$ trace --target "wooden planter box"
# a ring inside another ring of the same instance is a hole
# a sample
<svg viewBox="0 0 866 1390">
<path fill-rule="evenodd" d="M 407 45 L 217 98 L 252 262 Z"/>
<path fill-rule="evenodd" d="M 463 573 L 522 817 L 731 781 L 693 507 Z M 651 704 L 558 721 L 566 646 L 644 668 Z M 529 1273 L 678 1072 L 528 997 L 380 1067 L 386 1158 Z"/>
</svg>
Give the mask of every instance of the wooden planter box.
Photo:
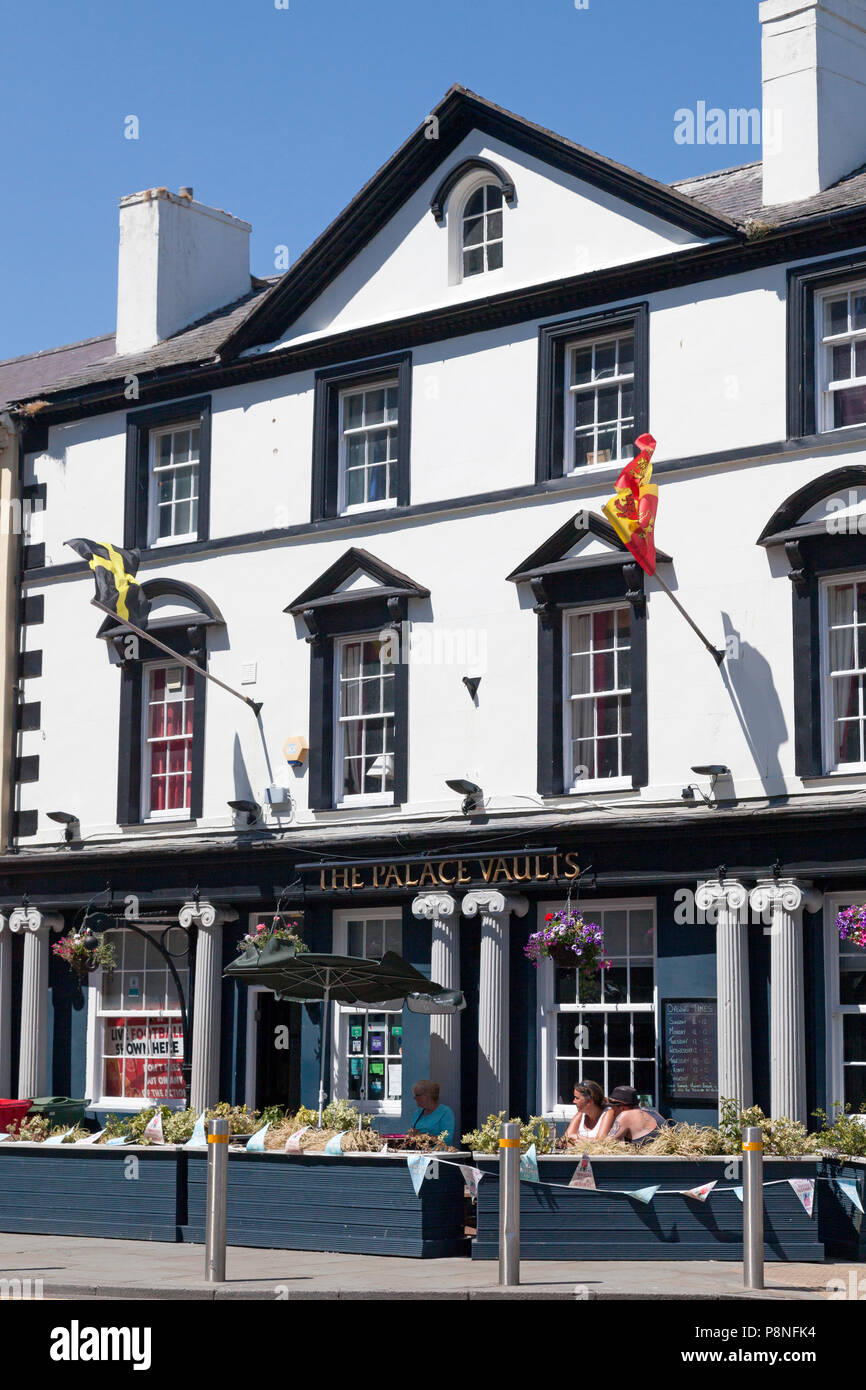
<svg viewBox="0 0 866 1390">
<path fill-rule="evenodd" d="M 0 1231 L 9 1232 L 74 1235 L 176 1242 L 186 1207 L 185 1166 L 174 1147 L 52 1145 L 8 1142 L 0 1144 Z M 128 1163 L 134 1156 L 137 1166 Z"/>
<path fill-rule="evenodd" d="M 819 1182 L 817 1186 L 819 1227 L 825 1244 L 826 1253 L 829 1257 L 856 1260 L 866 1259 L 866 1219 L 851 1201 L 842 1197 L 830 1182 Z M 819 1166 L 819 1175 L 849 1179 L 856 1183 L 861 1204 L 866 1210 L 866 1159 L 860 1158 L 839 1159 L 824 1159 Z"/>
<path fill-rule="evenodd" d="M 648 1206 L 625 1196 L 603 1194 L 605 1189 L 638 1189 L 657 1184 L 664 1188 L 693 1188 L 714 1179 L 726 1187 L 731 1181 L 724 1175 L 731 1158 L 638 1157 L 617 1155 L 591 1158 L 598 1193 L 520 1183 L 521 1258 L 539 1260 L 742 1260 L 743 1206 L 734 1194 L 711 1194 L 707 1203 L 660 1191 Z M 819 1223 L 818 1202 L 823 1183 L 816 1184 L 816 1211 L 810 1219 L 794 1191 L 786 1183 L 764 1189 L 765 1259 L 814 1262 L 824 1259 L 823 1235 Z M 480 1181 L 478 1192 L 478 1228 L 472 1251 L 474 1259 L 498 1258 L 498 1181 Z M 818 1176 L 819 1158 L 770 1158 L 764 1162 L 765 1179 Z M 539 1157 L 540 1181 L 567 1185 L 577 1165 L 576 1155 Z M 472 1162 L 484 1171 L 498 1171 L 498 1157 L 475 1155 Z"/>
<path fill-rule="evenodd" d="M 438 1165 L 436 1179 L 425 1181 L 416 1197 L 404 1156 L 353 1153 L 341 1157 L 316 1154 L 265 1153 L 230 1154 L 228 1166 L 227 1243 L 240 1246 L 425 1257 L 469 1255 L 469 1242 L 464 1233 L 464 1182 L 458 1168 Z M 188 1219 L 181 1232 L 184 1241 L 205 1242 L 206 1156 L 188 1152 Z M 448 1154 L 449 1159 L 469 1162 L 469 1155 Z"/>
</svg>

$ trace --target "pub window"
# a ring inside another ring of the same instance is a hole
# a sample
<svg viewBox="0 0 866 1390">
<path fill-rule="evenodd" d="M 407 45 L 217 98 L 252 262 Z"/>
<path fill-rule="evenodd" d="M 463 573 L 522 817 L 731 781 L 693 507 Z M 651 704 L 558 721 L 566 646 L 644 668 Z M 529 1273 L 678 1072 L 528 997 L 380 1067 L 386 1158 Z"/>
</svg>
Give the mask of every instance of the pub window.
<svg viewBox="0 0 866 1390">
<path fill-rule="evenodd" d="M 584 782 L 631 777 L 631 627 L 629 605 L 564 613 L 565 744 L 564 763 L 567 790 L 581 787 Z"/>
<path fill-rule="evenodd" d="M 825 762 L 827 771 L 856 770 L 866 765 L 866 706 L 864 702 L 864 678 L 866 674 L 866 577 L 852 576 L 839 581 L 827 582 L 822 586 L 824 628 L 823 632 L 824 686 Z"/>
<path fill-rule="evenodd" d="M 175 819 L 189 815 L 191 805 L 194 727 L 194 673 L 186 666 L 160 664 L 146 667 L 144 671 L 145 696 L 142 759 L 143 819 Z"/>
<path fill-rule="evenodd" d="M 364 1114 L 400 1114 L 402 1106 L 402 1074 L 403 1024 L 402 1003 L 387 1001 L 374 1007 L 340 1006 L 335 1011 L 335 1053 L 337 1058 L 334 1094 L 344 1096 Z M 402 955 L 402 918 L 399 908 L 372 915 L 352 913 L 337 914 L 334 925 L 334 949 L 339 954 L 379 960 L 388 950 Z"/>
<path fill-rule="evenodd" d="M 817 348 L 818 391 L 817 400 L 818 431 L 824 432 L 866 423 L 866 281 L 836 289 L 820 297 L 816 310 L 816 317 L 820 325 Z"/>
<path fill-rule="evenodd" d="M 126 473 L 124 544 L 131 548 L 185 546 L 208 539 L 211 449 L 211 397 L 200 397 L 134 411 L 127 416 Z"/>
<path fill-rule="evenodd" d="M 602 926 L 606 955 L 612 967 L 601 970 L 587 986 L 575 969 L 559 967 L 547 959 L 539 968 L 544 1047 L 543 1112 L 564 1116 L 573 1110 L 573 1087 L 577 1081 L 595 1080 L 607 1094 L 618 1085 L 634 1086 L 646 1104 L 656 1105 L 658 1097 L 654 903 L 583 905 L 583 917 Z M 541 908 L 542 917 L 561 903 Z"/>
<path fill-rule="evenodd" d="M 392 381 L 342 392 L 340 398 L 340 415 L 339 514 L 343 514 L 396 504 L 397 492 L 398 455 L 397 451 L 399 387 L 396 378 Z"/>
<path fill-rule="evenodd" d="M 148 542 L 151 546 L 198 539 L 199 474 L 201 439 L 200 424 L 196 421 L 158 431 L 151 431 L 150 443 L 151 457 Z"/>
<path fill-rule="evenodd" d="M 832 1082 L 829 1107 L 849 1105 L 855 1113 L 866 1103 L 866 953 L 849 940 L 840 940 L 835 925 L 835 917 L 841 909 L 851 905 L 850 899 L 828 901 L 825 942 L 828 965 L 828 987 L 832 1027 L 831 1045 L 832 1065 Z"/>
<path fill-rule="evenodd" d="M 313 521 L 409 504 L 410 468 L 412 353 L 402 352 L 371 360 L 317 371 L 315 381 L 311 512 Z"/>
<path fill-rule="evenodd" d="M 336 643 L 336 658 L 335 799 L 338 804 L 393 801 L 395 733 L 395 666 L 389 659 L 394 643 L 390 636 L 371 634 L 343 639 Z"/>
<path fill-rule="evenodd" d="M 182 1105 L 185 1098 L 183 1072 L 183 1039 L 181 1015 L 176 988 L 165 960 L 148 940 L 132 931 L 122 929 L 105 932 L 105 940 L 114 945 L 118 966 L 109 974 L 102 972 L 97 990 L 96 1022 L 97 1042 L 96 1072 L 89 1093 L 101 1098 L 93 1104 L 129 1110 L 157 1103 Z M 174 961 L 185 996 L 188 992 L 188 969 L 182 960 Z"/>
</svg>

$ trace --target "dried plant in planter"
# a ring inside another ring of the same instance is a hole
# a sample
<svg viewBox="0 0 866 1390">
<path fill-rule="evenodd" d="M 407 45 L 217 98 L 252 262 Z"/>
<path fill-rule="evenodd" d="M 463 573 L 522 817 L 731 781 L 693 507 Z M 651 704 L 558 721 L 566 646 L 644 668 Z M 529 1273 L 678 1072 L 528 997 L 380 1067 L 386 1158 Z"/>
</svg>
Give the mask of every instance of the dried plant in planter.
<svg viewBox="0 0 866 1390">
<path fill-rule="evenodd" d="M 457 1150 L 446 1143 L 444 1133 L 437 1136 L 410 1129 L 405 1135 L 389 1144 L 389 1148 L 401 1152 L 407 1151 L 424 1152 L 442 1151 L 457 1152 Z"/>
<path fill-rule="evenodd" d="M 354 1152 L 380 1152 L 384 1142 L 381 1136 L 377 1131 L 370 1129 L 344 1132 L 342 1140 L 342 1149 L 343 1153 Z"/>
</svg>

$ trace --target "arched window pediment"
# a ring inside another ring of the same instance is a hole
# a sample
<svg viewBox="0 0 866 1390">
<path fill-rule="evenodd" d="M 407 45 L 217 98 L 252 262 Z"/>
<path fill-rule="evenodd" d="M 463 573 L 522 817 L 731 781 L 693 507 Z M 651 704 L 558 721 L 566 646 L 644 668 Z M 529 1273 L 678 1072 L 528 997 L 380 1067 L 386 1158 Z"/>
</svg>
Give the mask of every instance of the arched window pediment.
<svg viewBox="0 0 866 1390">
<path fill-rule="evenodd" d="M 142 581 L 141 587 L 151 602 L 151 609 L 148 621 L 148 628 L 156 631 L 160 629 L 201 627 L 225 625 L 225 621 L 219 608 L 203 590 L 187 582 L 169 577 L 157 577 Z M 128 630 L 122 621 L 113 617 L 106 617 L 96 636 L 110 640 Z"/>
<path fill-rule="evenodd" d="M 439 226 L 444 225 L 446 218 L 445 209 L 453 190 L 469 176 L 474 174 L 487 175 L 490 182 L 497 184 L 507 205 L 512 207 L 516 200 L 516 190 L 513 180 L 500 166 L 489 160 L 477 157 L 472 157 L 464 160 L 450 170 L 441 181 L 431 199 L 430 208 L 435 220 Z"/>
</svg>

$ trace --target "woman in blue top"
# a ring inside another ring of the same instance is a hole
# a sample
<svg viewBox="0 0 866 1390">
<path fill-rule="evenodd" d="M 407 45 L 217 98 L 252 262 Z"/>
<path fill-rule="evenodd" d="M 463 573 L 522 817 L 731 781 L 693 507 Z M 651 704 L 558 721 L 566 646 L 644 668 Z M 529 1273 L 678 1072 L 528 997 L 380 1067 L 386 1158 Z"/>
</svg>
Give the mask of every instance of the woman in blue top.
<svg viewBox="0 0 866 1390">
<path fill-rule="evenodd" d="M 448 1106 L 439 1104 L 440 1087 L 437 1082 L 425 1079 L 415 1083 L 412 1089 L 417 1108 L 409 1129 L 436 1136 L 444 1134 L 445 1143 L 452 1145 L 454 1141 L 455 1120 L 453 1112 Z"/>
</svg>

